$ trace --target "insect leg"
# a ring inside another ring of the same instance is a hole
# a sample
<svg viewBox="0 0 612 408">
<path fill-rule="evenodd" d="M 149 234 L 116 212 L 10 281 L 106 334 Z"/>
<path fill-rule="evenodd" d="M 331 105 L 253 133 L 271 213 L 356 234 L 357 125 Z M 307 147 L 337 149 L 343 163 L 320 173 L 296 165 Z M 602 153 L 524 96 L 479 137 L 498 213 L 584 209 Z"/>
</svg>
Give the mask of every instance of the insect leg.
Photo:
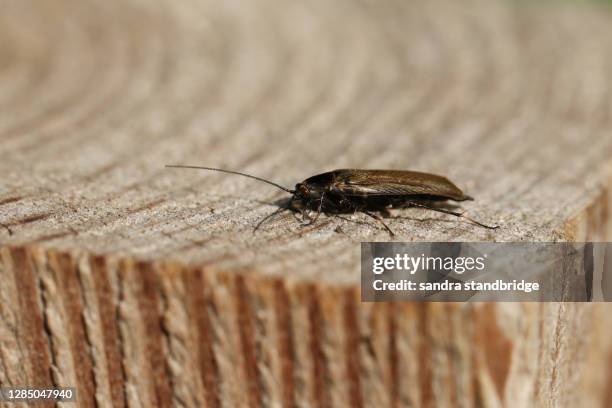
<svg viewBox="0 0 612 408">
<path fill-rule="evenodd" d="M 307 210 L 302 209 L 301 211 L 300 209 L 301 221 L 303 223 L 302 226 L 306 226 L 310 224 L 306 223 L 305 224 L 305 220 L 308 220 L 309 222 L 313 219 L 312 218 Z"/>
<path fill-rule="evenodd" d="M 282 207 L 269 214 L 262 219 L 255 227 L 253 231 L 254 234 L 260 227 L 262 225 L 267 221 L 280 213 L 285 210 L 289 210 L 286 208 Z"/>
<path fill-rule="evenodd" d="M 452 215 L 457 217 L 464 218 L 475 224 L 488 229 L 498 229 L 500 226 L 490 226 L 479 222 L 472 218 L 467 216 L 462 213 L 452 211 L 441 208 L 437 208 L 414 202 L 408 202 L 408 204 L 418 207 L 434 211 Z"/>
<path fill-rule="evenodd" d="M 368 211 L 363 210 L 360 212 L 362 212 L 367 215 L 381 223 L 386 230 L 388 231 L 391 236 L 395 236 L 395 234 L 388 226 L 379 215 L 372 213 Z"/>
<path fill-rule="evenodd" d="M 317 210 L 317 212 L 314 218 L 315 219 L 311 219 L 308 225 L 314 224 L 318 219 L 321 213 L 322 209 L 323 201 L 324 201 L 325 193 L 323 192 L 321 196 Z"/>
</svg>

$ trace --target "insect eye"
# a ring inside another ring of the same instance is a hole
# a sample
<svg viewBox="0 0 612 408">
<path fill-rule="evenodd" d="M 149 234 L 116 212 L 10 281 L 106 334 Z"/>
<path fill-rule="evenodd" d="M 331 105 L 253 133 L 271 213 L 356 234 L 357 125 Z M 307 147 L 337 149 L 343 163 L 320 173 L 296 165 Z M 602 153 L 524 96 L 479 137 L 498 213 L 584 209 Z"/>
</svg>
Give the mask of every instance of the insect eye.
<svg viewBox="0 0 612 408">
<path fill-rule="evenodd" d="M 309 191 L 307 187 L 305 185 L 301 184 L 300 184 L 298 188 L 298 190 L 303 196 L 307 196 L 309 195 Z"/>
</svg>

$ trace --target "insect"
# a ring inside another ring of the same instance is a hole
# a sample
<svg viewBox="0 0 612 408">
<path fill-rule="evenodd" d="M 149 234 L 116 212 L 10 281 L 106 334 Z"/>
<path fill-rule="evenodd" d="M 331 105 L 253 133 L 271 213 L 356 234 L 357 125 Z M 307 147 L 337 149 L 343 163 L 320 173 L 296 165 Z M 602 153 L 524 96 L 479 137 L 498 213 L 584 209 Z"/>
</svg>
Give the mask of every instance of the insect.
<svg viewBox="0 0 612 408">
<path fill-rule="evenodd" d="M 473 198 L 465 194 L 454 184 L 445 177 L 432 174 L 412 171 L 390 170 L 339 169 L 312 176 L 295 185 L 295 189 L 290 189 L 269 180 L 245 173 L 217 168 L 185 165 L 166 165 L 172 168 L 200 169 L 240 175 L 270 184 L 292 195 L 287 206 L 280 208 L 260 221 L 255 228 L 256 231 L 264 222 L 285 210 L 291 210 L 300 213 L 303 221 L 308 219 L 307 225 L 315 224 L 321 213 L 342 214 L 360 212 L 376 220 L 393 236 L 394 232 L 384 221 L 380 214 L 387 215 L 390 208 L 417 207 L 464 218 L 477 225 L 489 229 L 496 229 L 500 226 L 489 226 L 458 212 L 436 206 L 436 202 L 473 200 Z M 314 218 L 310 213 L 315 212 Z"/>
</svg>

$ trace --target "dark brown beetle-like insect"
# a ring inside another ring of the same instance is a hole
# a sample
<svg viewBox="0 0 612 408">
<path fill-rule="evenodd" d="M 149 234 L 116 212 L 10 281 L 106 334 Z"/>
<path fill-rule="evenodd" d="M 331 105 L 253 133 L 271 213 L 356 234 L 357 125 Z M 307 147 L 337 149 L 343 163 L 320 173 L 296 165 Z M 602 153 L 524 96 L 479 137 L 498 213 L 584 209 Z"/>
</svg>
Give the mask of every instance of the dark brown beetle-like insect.
<svg viewBox="0 0 612 408">
<path fill-rule="evenodd" d="M 379 213 L 388 213 L 388 208 L 418 207 L 464 218 L 484 228 L 495 229 L 500 227 L 486 225 L 458 212 L 434 206 L 434 202 L 474 200 L 471 196 L 466 195 L 454 184 L 445 177 L 421 172 L 394 170 L 339 169 L 312 176 L 297 184 L 293 190 L 262 178 L 240 172 L 209 167 L 176 165 L 169 165 L 165 167 L 199 169 L 208 170 L 240 175 L 267 183 L 292 194 L 288 206 L 279 209 L 262 220 L 255 228 L 255 231 L 267 220 L 284 210 L 291 210 L 299 212 L 303 219 L 309 219 L 308 225 L 316 222 L 321 212 L 334 214 L 362 212 L 380 222 L 390 234 L 394 235 L 393 231 L 386 225 Z M 316 211 L 314 218 L 310 217 L 308 211 Z"/>
</svg>

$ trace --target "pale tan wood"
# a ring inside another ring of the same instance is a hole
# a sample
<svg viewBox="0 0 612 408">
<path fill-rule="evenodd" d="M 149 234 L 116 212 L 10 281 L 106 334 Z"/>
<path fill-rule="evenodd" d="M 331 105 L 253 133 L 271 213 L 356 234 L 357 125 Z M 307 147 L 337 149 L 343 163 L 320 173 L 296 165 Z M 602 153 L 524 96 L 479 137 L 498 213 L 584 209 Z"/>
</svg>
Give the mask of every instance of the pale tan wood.
<svg viewBox="0 0 612 408">
<path fill-rule="evenodd" d="M 400 240 L 611 240 L 612 136 L 612 14 L 605 8 L 588 3 L 548 2 L 539 5 L 473 0 L 466 2 L 338 1 L 291 2 L 263 1 L 39 1 L 7 0 L 0 15 L 0 201 L 0 384 L 76 386 L 82 406 L 166 406 L 577 406 L 610 406 L 610 308 L 606 305 L 552 304 L 360 304 L 359 299 L 359 241 L 390 239 L 371 219 L 322 217 L 317 226 L 303 228 L 287 213 L 252 234 L 252 229 L 283 195 L 271 187 L 237 177 L 163 168 L 175 163 L 216 166 L 253 173 L 289 186 L 315 173 L 342 167 L 412 169 L 446 175 L 477 200 L 463 205 L 471 216 L 503 227 L 494 233 L 440 214 L 404 209 L 388 221 Z"/>
</svg>

